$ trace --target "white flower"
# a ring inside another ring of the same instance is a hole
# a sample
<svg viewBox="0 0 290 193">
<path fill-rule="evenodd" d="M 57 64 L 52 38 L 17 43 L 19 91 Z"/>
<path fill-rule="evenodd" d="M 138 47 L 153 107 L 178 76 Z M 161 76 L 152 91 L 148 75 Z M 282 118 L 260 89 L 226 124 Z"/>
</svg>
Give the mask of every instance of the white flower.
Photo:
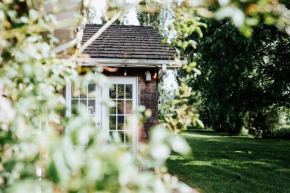
<svg viewBox="0 0 290 193">
<path fill-rule="evenodd" d="M 230 1 L 231 0 L 218 0 L 219 4 L 222 6 L 228 5 Z"/>
<path fill-rule="evenodd" d="M 290 35 L 290 24 L 285 30 L 288 35 Z"/>
<path fill-rule="evenodd" d="M 193 7 L 197 7 L 202 5 L 203 4 L 203 0 L 191 0 L 190 3 L 191 6 Z"/>
<path fill-rule="evenodd" d="M 15 110 L 13 108 L 10 100 L 1 96 L 0 97 L 0 122 L 4 123 L 8 123 L 12 121 L 14 119 L 15 115 Z"/>
<path fill-rule="evenodd" d="M 239 27 L 243 25 L 244 24 L 245 16 L 243 12 L 241 10 L 237 9 L 234 13 L 232 17 L 233 22 L 237 28 L 238 27 Z"/>
<path fill-rule="evenodd" d="M 181 154 L 186 154 L 190 153 L 190 148 L 185 139 L 180 137 L 181 136 L 176 136 L 172 138 L 172 149 L 176 152 L 180 153 Z"/>
<path fill-rule="evenodd" d="M 168 136 L 168 132 L 165 128 L 159 127 L 158 127 L 154 129 L 152 135 L 151 142 L 154 143 L 160 143 Z"/>
<path fill-rule="evenodd" d="M 158 160 L 166 160 L 170 154 L 170 150 L 168 146 L 164 144 L 161 144 L 151 149 L 151 154 L 153 157 L 154 158 Z"/>
</svg>

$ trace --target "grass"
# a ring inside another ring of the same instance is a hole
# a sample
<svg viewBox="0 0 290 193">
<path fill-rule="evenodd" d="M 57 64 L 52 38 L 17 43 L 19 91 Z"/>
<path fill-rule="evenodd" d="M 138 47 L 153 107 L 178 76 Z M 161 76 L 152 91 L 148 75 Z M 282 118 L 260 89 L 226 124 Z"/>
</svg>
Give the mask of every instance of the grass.
<svg viewBox="0 0 290 193">
<path fill-rule="evenodd" d="M 290 141 L 284 140 L 262 139 L 255 139 L 248 137 L 235 137 L 209 131 L 196 130 L 191 132 L 187 132 L 183 134 L 192 148 L 192 155 L 188 156 L 172 155 L 167 163 L 170 173 L 177 176 L 182 181 L 199 191 L 203 193 L 251 193 L 290 193 Z"/>
</svg>

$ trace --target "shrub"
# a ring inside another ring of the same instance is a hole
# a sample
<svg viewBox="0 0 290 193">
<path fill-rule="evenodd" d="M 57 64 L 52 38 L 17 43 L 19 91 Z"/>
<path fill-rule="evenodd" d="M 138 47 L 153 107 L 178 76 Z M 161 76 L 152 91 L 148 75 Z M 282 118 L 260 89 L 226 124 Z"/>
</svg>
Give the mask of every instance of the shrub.
<svg viewBox="0 0 290 193">
<path fill-rule="evenodd" d="M 290 140 L 290 125 L 286 126 L 285 126 L 278 129 L 273 130 L 270 136 L 269 136 L 270 138 L 279 139 L 283 139 Z"/>
</svg>

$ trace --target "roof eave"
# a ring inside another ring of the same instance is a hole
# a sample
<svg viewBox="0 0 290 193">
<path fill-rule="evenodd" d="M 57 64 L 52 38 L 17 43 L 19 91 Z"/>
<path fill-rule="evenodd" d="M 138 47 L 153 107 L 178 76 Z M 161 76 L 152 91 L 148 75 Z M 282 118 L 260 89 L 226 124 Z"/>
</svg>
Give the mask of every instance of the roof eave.
<svg viewBox="0 0 290 193">
<path fill-rule="evenodd" d="M 82 66 L 98 66 L 95 64 L 102 65 L 113 67 L 124 67 L 125 65 L 128 67 L 155 67 L 157 66 L 162 67 L 163 64 L 167 65 L 167 68 L 180 68 L 182 64 L 178 64 L 177 61 L 173 60 L 160 60 L 140 59 L 122 59 L 102 58 L 77 58 L 77 62 L 80 62 Z M 183 63 L 183 61 L 180 62 Z"/>
</svg>

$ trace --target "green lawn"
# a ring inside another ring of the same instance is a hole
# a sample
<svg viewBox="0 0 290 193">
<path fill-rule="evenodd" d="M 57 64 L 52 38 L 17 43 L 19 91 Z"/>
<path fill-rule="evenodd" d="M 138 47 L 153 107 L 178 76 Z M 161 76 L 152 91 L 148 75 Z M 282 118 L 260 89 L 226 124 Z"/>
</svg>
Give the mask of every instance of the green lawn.
<svg viewBox="0 0 290 193">
<path fill-rule="evenodd" d="M 203 193 L 216 193 L 220 192 L 229 193 L 255 193 L 259 192 L 263 193 L 267 192 L 272 193 L 290 193 L 290 141 L 282 140 L 259 139 L 255 139 L 247 137 L 234 137 L 216 133 L 211 131 L 198 131 L 188 132 L 183 134 L 192 148 L 192 156 L 186 156 L 172 155 L 167 163 L 170 173 L 179 177 L 179 179 L 194 188 Z"/>
</svg>

